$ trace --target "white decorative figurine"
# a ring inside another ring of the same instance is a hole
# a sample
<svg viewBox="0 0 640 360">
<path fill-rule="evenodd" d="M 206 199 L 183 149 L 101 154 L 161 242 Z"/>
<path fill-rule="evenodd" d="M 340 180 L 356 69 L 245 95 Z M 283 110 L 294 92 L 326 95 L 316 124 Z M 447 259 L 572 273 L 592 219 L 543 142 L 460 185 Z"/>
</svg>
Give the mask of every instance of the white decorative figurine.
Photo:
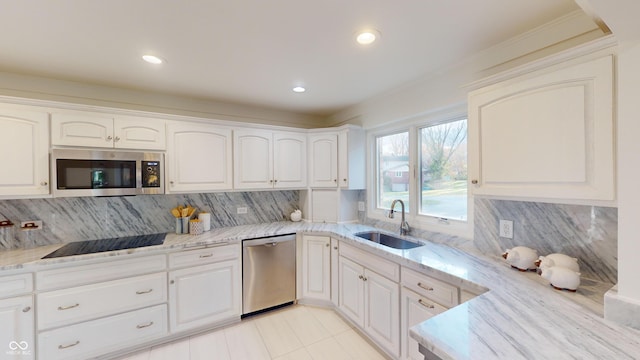
<svg viewBox="0 0 640 360">
<path fill-rule="evenodd" d="M 535 262 L 538 257 L 537 250 L 522 246 L 518 246 L 511 249 L 507 249 L 502 255 L 502 256 L 511 267 L 515 268 L 521 271 L 536 270 Z"/>
<path fill-rule="evenodd" d="M 574 271 L 563 267 L 554 266 L 542 270 L 541 276 L 549 281 L 552 286 L 556 289 L 561 290 L 567 290 L 573 292 L 575 292 L 580 284 L 580 273 Z"/>
<path fill-rule="evenodd" d="M 572 257 L 562 254 L 558 253 L 554 253 L 546 256 L 540 256 L 538 260 L 535 263 L 538 268 L 539 268 L 538 272 L 541 273 L 544 269 L 555 266 L 566 268 L 576 272 L 580 271 L 577 258 Z"/>
<path fill-rule="evenodd" d="M 291 219 L 291 221 L 296 222 L 300 221 L 302 216 L 301 212 L 302 211 L 298 209 L 291 213 L 290 217 Z"/>
</svg>

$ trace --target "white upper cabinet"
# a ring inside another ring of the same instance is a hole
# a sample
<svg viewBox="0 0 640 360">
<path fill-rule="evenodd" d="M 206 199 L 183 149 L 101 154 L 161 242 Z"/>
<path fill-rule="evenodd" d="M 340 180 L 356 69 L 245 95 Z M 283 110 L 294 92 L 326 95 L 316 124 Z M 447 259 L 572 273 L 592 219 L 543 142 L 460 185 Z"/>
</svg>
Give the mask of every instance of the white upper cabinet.
<svg viewBox="0 0 640 360">
<path fill-rule="evenodd" d="M 536 71 L 471 92 L 469 96 L 469 173 L 470 187 L 475 195 L 487 195 L 557 200 L 610 201 L 615 199 L 615 177 L 613 99 L 613 55 L 573 61 L 567 66 L 560 65 L 550 69 Z"/>
<path fill-rule="evenodd" d="M 114 115 L 82 111 L 65 111 L 63 112 L 53 112 L 52 117 L 52 129 L 51 140 L 53 145 L 107 148 L 138 149 L 162 150 L 166 148 L 165 124 L 164 120 L 139 117 Z"/>
<path fill-rule="evenodd" d="M 301 188 L 306 186 L 306 160 L 306 135 L 292 132 L 276 132 L 261 130 L 242 129 L 234 131 L 234 189 L 241 189 Z"/>
<path fill-rule="evenodd" d="M 167 131 L 166 177 L 168 185 L 166 193 L 217 191 L 215 190 L 228 190 L 232 188 L 232 133 L 230 129 L 216 125 L 201 123 L 179 122 L 168 122 Z"/>
<path fill-rule="evenodd" d="M 309 159 L 310 177 L 310 187 L 338 187 L 338 166 L 337 164 L 338 158 L 337 154 L 338 150 L 338 138 L 337 133 L 330 133 L 328 134 L 313 134 L 309 136 L 309 143 L 310 155 Z"/>
<path fill-rule="evenodd" d="M 310 161 L 310 186 L 316 188 L 334 188 L 339 187 L 345 189 L 364 189 L 366 176 L 365 169 L 365 139 L 363 130 L 359 128 L 350 126 L 330 133 L 317 133 L 309 135 Z"/>
<path fill-rule="evenodd" d="M 23 196 L 46 195 L 50 193 L 49 182 L 49 116 L 48 112 L 30 110 L 20 107 L 2 104 L 0 110 L 0 154 L 4 154 L 3 159 L 3 167 L 4 171 L 0 172 L 0 196 L 4 197 L 17 196 Z"/>
</svg>

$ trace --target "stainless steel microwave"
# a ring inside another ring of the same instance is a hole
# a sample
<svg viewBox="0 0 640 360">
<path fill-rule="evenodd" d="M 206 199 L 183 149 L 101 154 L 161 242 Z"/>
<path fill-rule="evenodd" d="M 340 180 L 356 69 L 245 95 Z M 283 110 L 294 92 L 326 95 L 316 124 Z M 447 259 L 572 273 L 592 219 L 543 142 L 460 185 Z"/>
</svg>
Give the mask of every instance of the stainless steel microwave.
<svg viewBox="0 0 640 360">
<path fill-rule="evenodd" d="M 164 153 L 147 152 L 83 149 L 53 149 L 51 154 L 52 180 L 53 197 L 94 196 L 118 196 L 148 194 L 164 194 Z"/>
</svg>

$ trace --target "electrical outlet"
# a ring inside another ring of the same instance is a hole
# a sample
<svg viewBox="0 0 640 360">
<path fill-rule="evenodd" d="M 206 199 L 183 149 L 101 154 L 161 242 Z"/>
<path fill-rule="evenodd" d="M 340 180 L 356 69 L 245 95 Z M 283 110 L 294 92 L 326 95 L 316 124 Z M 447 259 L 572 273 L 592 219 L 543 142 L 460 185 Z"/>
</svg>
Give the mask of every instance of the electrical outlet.
<svg viewBox="0 0 640 360">
<path fill-rule="evenodd" d="M 513 239 L 513 221 L 509 220 L 500 220 L 499 223 L 499 236 L 505 238 Z"/>
<path fill-rule="evenodd" d="M 359 201 L 358 204 L 358 211 L 362 212 L 365 211 L 365 202 L 361 201 Z"/>
<path fill-rule="evenodd" d="M 31 221 L 22 221 L 20 227 L 24 230 L 42 230 L 43 228 L 43 222 L 40 220 L 35 220 Z"/>
<path fill-rule="evenodd" d="M 237 210 L 237 214 L 247 214 L 247 207 L 238 207 Z"/>
</svg>

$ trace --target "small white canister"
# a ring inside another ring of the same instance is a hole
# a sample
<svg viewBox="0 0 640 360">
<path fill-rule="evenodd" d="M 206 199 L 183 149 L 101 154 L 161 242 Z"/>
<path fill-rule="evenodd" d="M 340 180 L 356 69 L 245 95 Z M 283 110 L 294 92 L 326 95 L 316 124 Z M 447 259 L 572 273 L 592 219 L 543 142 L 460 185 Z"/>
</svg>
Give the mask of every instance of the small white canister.
<svg viewBox="0 0 640 360">
<path fill-rule="evenodd" d="M 198 218 L 202 223 L 203 232 L 204 231 L 210 231 L 211 227 L 211 214 L 206 212 L 201 212 L 198 214 Z"/>
<path fill-rule="evenodd" d="M 193 219 L 189 221 L 189 233 L 192 235 L 199 235 L 203 233 L 203 226 L 202 222 L 198 219 Z"/>
</svg>

